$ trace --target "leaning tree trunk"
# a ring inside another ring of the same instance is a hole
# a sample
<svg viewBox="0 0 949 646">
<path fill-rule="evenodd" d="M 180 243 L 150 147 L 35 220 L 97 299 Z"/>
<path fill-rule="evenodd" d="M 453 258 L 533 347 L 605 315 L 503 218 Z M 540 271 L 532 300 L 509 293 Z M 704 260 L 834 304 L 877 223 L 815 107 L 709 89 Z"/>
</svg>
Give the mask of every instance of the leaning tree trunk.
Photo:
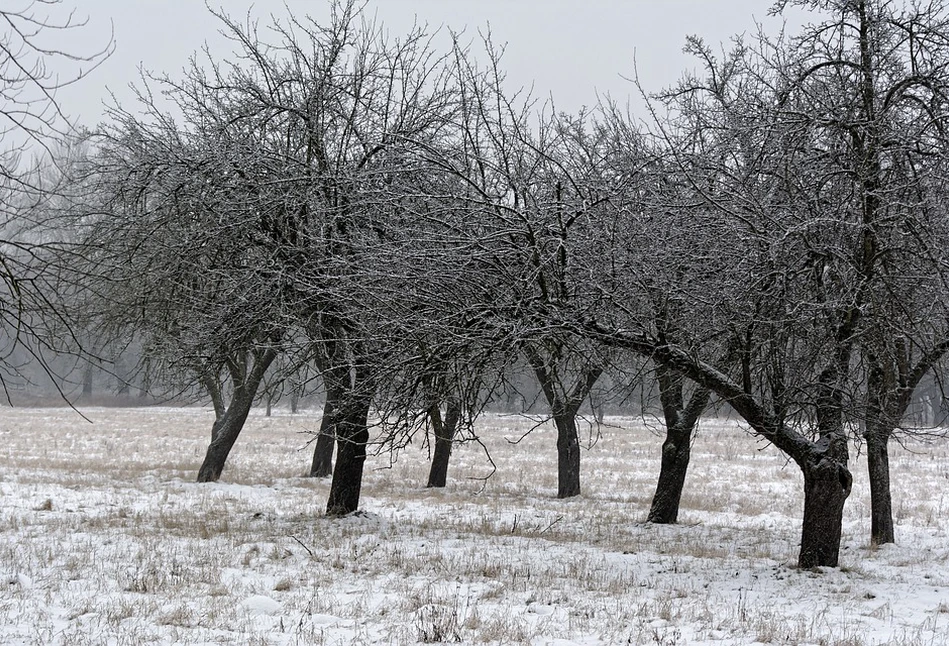
<svg viewBox="0 0 949 646">
<path fill-rule="evenodd" d="M 332 516 L 339 516 L 354 512 L 358 509 L 363 471 L 369 438 L 368 419 L 371 398 L 360 393 L 350 393 L 338 405 L 336 420 L 337 459 L 329 494 L 326 514 Z"/>
<path fill-rule="evenodd" d="M 684 403 L 683 376 L 668 368 L 660 366 L 656 369 L 666 426 L 666 436 L 663 443 L 659 479 L 646 522 L 661 524 L 676 523 L 682 494 L 690 460 L 692 435 L 699 418 L 710 400 L 710 391 L 706 388 L 697 386 L 687 404 Z"/>
<path fill-rule="evenodd" d="M 666 428 L 666 435 L 662 448 L 660 471 L 655 492 L 647 518 L 647 522 L 661 524 L 676 524 L 690 458 L 692 433 L 695 426 L 687 427 L 681 424 L 674 424 Z"/>
<path fill-rule="evenodd" d="M 252 368 L 242 374 L 237 369 L 233 374 L 235 381 L 233 395 L 224 415 L 216 420 L 212 428 L 212 438 L 197 476 L 197 482 L 213 482 L 219 480 L 229 454 L 238 438 L 252 406 L 259 386 L 267 369 L 278 353 L 271 348 L 256 350 L 252 353 L 254 361 Z"/>
<path fill-rule="evenodd" d="M 659 469 L 659 477 L 646 520 L 647 523 L 669 524 L 674 523 L 679 519 L 679 505 L 682 500 L 682 491 L 685 487 L 685 477 L 688 472 L 692 449 L 692 432 L 695 427 L 681 424 L 674 424 L 666 427 L 666 438 L 662 445 L 662 457 Z"/>
<path fill-rule="evenodd" d="M 447 404 L 445 415 L 443 420 L 437 406 L 434 406 L 430 414 L 435 433 L 435 443 L 427 487 L 432 488 L 441 488 L 446 486 L 447 474 L 455 432 L 461 417 L 461 406 L 458 401 L 452 400 Z"/>
<path fill-rule="evenodd" d="M 336 412 L 332 397 L 327 393 L 322 420 L 316 441 L 309 476 L 321 478 L 332 475 L 333 469 L 333 456 L 336 433 L 335 432 L 335 416 Z"/>
</svg>

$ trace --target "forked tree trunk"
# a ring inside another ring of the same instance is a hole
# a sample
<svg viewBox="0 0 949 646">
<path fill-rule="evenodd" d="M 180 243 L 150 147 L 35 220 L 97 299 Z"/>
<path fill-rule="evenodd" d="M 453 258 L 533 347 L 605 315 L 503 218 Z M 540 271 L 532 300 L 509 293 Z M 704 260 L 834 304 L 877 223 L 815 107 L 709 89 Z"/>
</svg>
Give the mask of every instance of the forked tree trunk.
<svg viewBox="0 0 949 646">
<path fill-rule="evenodd" d="M 904 418 L 912 400 L 912 396 L 923 378 L 941 359 L 949 350 L 949 340 L 943 340 L 919 356 L 913 365 L 911 348 L 898 337 L 885 346 L 885 351 L 878 354 L 868 350 L 866 357 L 869 366 L 867 382 L 867 400 L 864 438 L 867 444 L 868 470 L 871 498 L 871 543 L 877 545 L 895 542 L 895 525 L 893 520 L 888 451 L 888 443 Z"/>
<path fill-rule="evenodd" d="M 432 488 L 441 488 L 446 486 L 447 474 L 454 438 L 461 416 L 462 410 L 459 402 L 452 400 L 447 404 L 444 419 L 442 419 L 439 409 L 436 405 L 430 413 L 430 417 L 435 431 L 435 443 L 427 487 Z"/>
<path fill-rule="evenodd" d="M 602 372 L 599 366 L 588 366 L 584 368 L 578 378 L 569 390 L 558 374 L 557 368 L 549 365 L 537 350 L 528 345 L 524 347 L 524 352 L 536 376 L 550 408 L 557 431 L 558 475 L 558 498 L 568 498 L 581 494 L 580 477 L 580 448 L 576 422 L 576 418 L 583 402 L 589 394 Z"/>
<path fill-rule="evenodd" d="M 368 419 L 371 398 L 360 393 L 352 393 L 339 403 L 336 415 L 336 430 L 337 458 L 327 504 L 327 515 L 339 516 L 358 511 L 361 488 L 361 482 L 369 438 Z"/>
<path fill-rule="evenodd" d="M 253 403 L 254 397 L 253 393 L 244 388 L 236 388 L 232 399 L 223 417 L 215 421 L 212 430 L 213 439 L 209 444 L 205 457 L 200 467 L 197 478 L 197 482 L 215 482 L 220 478 L 231 450 L 236 442 L 245 422 Z"/>
<path fill-rule="evenodd" d="M 335 431 L 336 449 L 336 464 L 332 471 L 332 477 L 326 510 L 328 516 L 340 516 L 358 511 L 363 471 L 369 438 L 368 417 L 374 391 L 371 368 L 362 354 L 359 341 L 343 341 L 348 335 L 343 327 L 335 331 L 339 337 L 324 338 L 316 347 L 322 347 L 323 353 L 317 353 L 314 359 L 320 371 L 327 394 L 327 399 L 321 431 L 314 454 L 315 463 L 317 451 L 325 450 L 325 444 L 320 446 L 320 440 L 330 436 L 323 433 L 325 423 Z"/>
<path fill-rule="evenodd" d="M 256 349 L 252 352 L 253 366 L 248 370 L 238 370 L 236 364 L 232 373 L 235 380 L 232 398 L 223 416 L 216 420 L 212 428 L 212 438 L 197 476 L 197 482 L 214 482 L 220 478 L 230 452 L 238 438 L 254 401 L 259 386 L 268 368 L 278 353 L 272 348 Z"/>
<path fill-rule="evenodd" d="M 312 463 L 309 476 L 322 478 L 332 475 L 333 469 L 333 456 L 335 441 L 335 424 L 334 420 L 335 408 L 332 397 L 327 394 L 319 432 L 315 444 Z"/>
<path fill-rule="evenodd" d="M 657 378 L 666 426 L 666 435 L 662 448 L 660 472 L 655 493 L 646 522 L 661 524 L 676 523 L 690 458 L 692 435 L 699 418 L 710 400 L 710 392 L 707 388 L 696 386 L 687 404 L 684 402 L 683 377 L 669 368 L 657 366 Z"/>
</svg>

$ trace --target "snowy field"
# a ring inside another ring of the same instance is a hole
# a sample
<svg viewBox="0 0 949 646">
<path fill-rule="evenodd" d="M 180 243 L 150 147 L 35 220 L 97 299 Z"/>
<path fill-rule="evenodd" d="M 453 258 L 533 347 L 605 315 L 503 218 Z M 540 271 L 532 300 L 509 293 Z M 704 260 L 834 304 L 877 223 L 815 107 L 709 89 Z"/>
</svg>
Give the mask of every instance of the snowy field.
<svg viewBox="0 0 949 646">
<path fill-rule="evenodd" d="M 339 520 L 322 517 L 329 482 L 302 478 L 310 459 L 306 433 L 318 428 L 319 414 L 253 413 L 219 484 L 193 484 L 210 428 L 212 412 L 194 408 L 88 409 L 92 425 L 67 409 L 0 409 L 0 644 L 70 645 L 141 644 L 384 644 L 447 643 L 496 644 L 947 644 L 949 636 L 949 444 L 895 446 L 892 464 L 899 545 L 871 549 L 864 460 L 854 463 L 855 490 L 847 505 L 840 570 L 801 571 L 795 568 L 802 501 L 799 469 L 728 421 L 705 421 L 697 438 L 679 526 L 651 526 L 643 523 L 657 475 L 660 438 L 639 421 L 609 417 L 597 444 L 583 454 L 583 496 L 567 501 L 556 500 L 554 431 L 544 426 L 517 445 L 509 443 L 531 426 L 523 417 L 489 416 L 478 427 L 498 469 L 494 475 L 481 447 L 471 443 L 456 450 L 445 491 L 425 490 L 427 451 L 416 441 L 393 462 L 388 455 L 373 456 L 368 463 L 360 515 Z"/>
</svg>

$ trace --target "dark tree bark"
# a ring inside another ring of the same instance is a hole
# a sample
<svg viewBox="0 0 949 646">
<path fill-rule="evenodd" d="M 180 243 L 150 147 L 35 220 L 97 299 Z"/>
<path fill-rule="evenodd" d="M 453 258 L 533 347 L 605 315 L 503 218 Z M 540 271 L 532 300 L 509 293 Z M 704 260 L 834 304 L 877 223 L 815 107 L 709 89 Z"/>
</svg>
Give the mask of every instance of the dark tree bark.
<svg viewBox="0 0 949 646">
<path fill-rule="evenodd" d="M 557 431 L 558 477 L 558 498 L 566 498 L 580 495 L 581 491 L 580 480 L 580 448 L 576 422 L 576 411 L 559 404 L 553 417 Z"/>
<path fill-rule="evenodd" d="M 581 370 L 579 377 L 568 390 L 555 366 L 550 366 L 535 348 L 524 346 L 525 354 L 536 376 L 550 408 L 557 431 L 558 473 L 558 498 L 568 498 L 581 494 L 580 475 L 580 449 L 576 421 L 576 417 L 584 400 L 589 394 L 602 372 L 599 366 L 587 366 Z"/>
<path fill-rule="evenodd" d="M 366 448 L 369 440 L 368 417 L 372 397 L 355 389 L 340 401 L 336 415 L 336 430 L 337 458 L 327 504 L 327 515 L 339 516 L 358 511 L 363 470 L 366 457 Z"/>
<path fill-rule="evenodd" d="M 660 472 L 655 493 L 646 522 L 661 524 L 676 523 L 690 457 L 692 435 L 700 416 L 706 407 L 710 398 L 710 390 L 697 385 L 687 404 L 684 400 L 683 376 L 663 366 L 657 366 L 657 378 L 660 389 L 660 397 L 666 424 L 666 435 L 662 448 Z"/>
<path fill-rule="evenodd" d="M 374 391 L 370 365 L 362 354 L 359 342 L 324 341 L 326 356 L 318 360 L 326 389 L 328 398 L 333 400 L 334 411 L 331 417 L 336 435 L 336 460 L 327 505 L 327 515 L 339 516 L 358 511 L 363 470 L 369 438 L 368 417 Z"/>
<path fill-rule="evenodd" d="M 877 545 L 895 542 L 895 530 L 892 512 L 892 506 L 888 452 L 889 433 L 877 425 L 871 429 L 869 424 L 865 434 L 871 501 L 871 543 Z"/>
<path fill-rule="evenodd" d="M 888 442 L 898 422 L 894 415 L 901 417 L 905 411 L 894 410 L 900 408 L 899 393 L 895 391 L 896 382 L 894 370 L 889 370 L 873 354 L 868 354 L 867 402 L 864 437 L 866 442 L 871 500 L 871 543 L 877 545 L 895 542 L 895 531 L 892 514 L 888 452 Z"/>
<path fill-rule="evenodd" d="M 446 486 L 447 474 L 454 437 L 461 417 L 462 409 L 459 401 L 452 400 L 447 403 L 444 420 L 438 406 L 433 406 L 429 413 L 435 435 L 435 443 L 427 487 L 432 488 L 441 488 Z"/>
<path fill-rule="evenodd" d="M 798 564 L 802 568 L 809 568 L 821 566 L 836 567 L 839 562 L 839 551 L 842 534 L 842 518 L 844 505 L 852 487 L 852 477 L 846 466 L 846 459 L 830 455 L 822 456 L 818 453 L 809 459 L 804 469 L 805 495 L 801 543 Z"/>
<path fill-rule="evenodd" d="M 949 350 L 949 341 L 942 341 L 920 356 L 917 364 L 911 365 L 910 348 L 899 339 L 885 347 L 885 352 L 878 354 L 866 352 L 868 367 L 866 412 L 864 438 L 866 442 L 871 500 L 871 544 L 895 543 L 895 526 L 892 515 L 892 505 L 888 451 L 889 441 L 904 418 L 911 403 L 913 393 L 923 378 Z"/>
<path fill-rule="evenodd" d="M 821 373 L 817 384 L 816 417 L 819 440 L 809 446 L 798 462 L 803 471 L 805 492 L 801 545 L 798 564 L 802 568 L 822 566 L 837 567 L 839 560 L 839 551 L 842 534 L 842 520 L 844 505 L 852 489 L 852 476 L 847 466 L 849 458 L 848 443 L 843 422 L 843 394 L 839 387 L 839 369 L 849 361 L 849 349 L 840 350 L 838 360 Z"/>
<path fill-rule="evenodd" d="M 327 394 L 319 431 L 316 441 L 309 476 L 322 478 L 332 475 L 333 469 L 333 455 L 336 435 L 334 418 L 335 414 L 335 407 L 332 396 Z"/>
<path fill-rule="evenodd" d="M 266 371 L 277 355 L 276 349 L 268 348 L 256 348 L 250 353 L 254 364 L 248 370 L 245 362 L 234 361 L 228 362 L 234 384 L 232 397 L 223 415 L 214 422 L 212 429 L 212 438 L 197 477 L 197 482 L 213 482 L 219 480 L 229 454 L 241 431 L 254 401 L 257 391 Z"/>
</svg>

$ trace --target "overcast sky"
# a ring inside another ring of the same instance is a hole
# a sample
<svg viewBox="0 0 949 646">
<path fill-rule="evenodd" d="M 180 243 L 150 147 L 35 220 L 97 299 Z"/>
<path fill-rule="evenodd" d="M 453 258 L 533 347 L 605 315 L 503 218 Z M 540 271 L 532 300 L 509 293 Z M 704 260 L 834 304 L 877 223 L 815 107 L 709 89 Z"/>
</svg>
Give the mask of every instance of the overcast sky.
<svg viewBox="0 0 949 646">
<path fill-rule="evenodd" d="M 596 103 L 597 91 L 624 102 L 631 97 L 635 108 L 637 91 L 627 79 L 637 70 L 645 87 L 652 92 L 675 82 L 692 63 L 681 51 L 686 35 L 697 34 L 711 43 L 727 42 L 733 34 L 757 32 L 756 21 L 772 32 L 780 28 L 781 19 L 768 16 L 769 0 L 368 0 L 367 5 L 393 34 L 404 33 L 416 19 L 434 29 L 443 26 L 458 30 L 465 29 L 473 38 L 489 24 L 495 43 L 507 45 L 504 60 L 511 86 L 533 86 L 535 97 L 553 95 L 559 109 L 572 111 Z M 203 0 L 64 0 L 64 5 L 89 16 L 89 25 L 62 40 L 62 45 L 80 53 L 92 51 L 108 40 L 110 29 L 114 30 L 115 54 L 81 83 L 59 91 L 59 99 L 64 110 L 80 122 L 91 126 L 102 119 L 102 105 L 111 90 L 126 107 L 132 107 L 128 84 L 137 80 L 140 68 L 177 75 L 193 53 L 207 43 L 216 56 L 227 57 L 230 47 L 217 32 L 218 22 L 207 10 Z M 247 13 L 265 23 L 271 14 L 284 18 L 288 11 L 320 18 L 328 15 L 326 0 L 228 0 L 210 4 L 241 20 Z"/>
</svg>

